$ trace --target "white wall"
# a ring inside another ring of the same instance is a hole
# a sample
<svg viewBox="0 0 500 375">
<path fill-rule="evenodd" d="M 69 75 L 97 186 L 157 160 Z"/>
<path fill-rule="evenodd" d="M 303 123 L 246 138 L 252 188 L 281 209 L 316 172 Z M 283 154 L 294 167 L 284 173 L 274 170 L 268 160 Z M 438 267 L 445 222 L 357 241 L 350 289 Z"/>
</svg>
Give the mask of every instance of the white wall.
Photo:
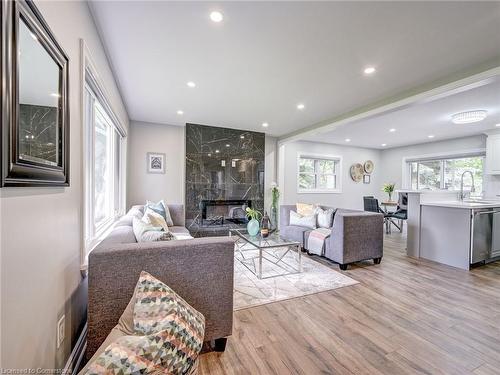
<svg viewBox="0 0 500 375">
<path fill-rule="evenodd" d="M 164 199 L 168 202 L 175 203 L 184 203 L 185 185 L 185 127 L 139 122 L 134 121 L 130 123 L 128 158 L 128 186 L 127 207 L 136 204 L 142 204 L 147 200 L 157 200 Z M 265 136 L 265 206 L 267 210 L 271 204 L 270 191 L 271 182 L 276 181 L 276 138 Z M 166 154 L 166 174 L 146 174 L 146 152 L 160 152 Z"/>
<path fill-rule="evenodd" d="M 184 203 L 185 159 L 185 127 L 138 122 L 131 122 L 129 134 L 128 165 L 128 190 L 127 207 L 136 204 L 144 204 L 146 200 L 157 201 L 163 199 L 171 203 Z M 166 153 L 165 174 L 148 174 L 146 169 L 147 163 L 146 157 L 148 152 Z"/>
<path fill-rule="evenodd" d="M 284 160 L 280 164 L 280 175 L 283 171 L 283 175 L 280 178 L 280 187 L 283 195 L 282 204 L 294 204 L 298 202 L 326 205 L 336 207 L 359 209 L 363 209 L 363 202 L 362 197 L 366 195 L 376 195 L 381 189 L 379 176 L 383 167 L 380 162 L 380 156 L 381 152 L 378 150 L 362 148 L 301 141 L 302 142 L 294 142 L 284 145 Z M 342 193 L 297 193 L 297 157 L 300 152 L 305 153 L 336 156 L 342 156 Z M 362 182 L 356 183 L 350 177 L 349 170 L 351 165 L 355 163 L 363 163 L 367 160 L 373 160 L 375 167 L 372 174 L 370 184 L 365 184 Z"/>
<path fill-rule="evenodd" d="M 381 162 L 383 166 L 383 170 L 381 174 L 382 183 L 388 182 L 392 183 L 396 183 L 396 189 L 403 187 L 403 159 L 407 157 L 441 154 L 452 153 L 476 149 L 484 149 L 486 146 L 486 135 L 479 135 L 470 137 L 454 139 L 402 147 L 385 150 L 382 153 Z"/>
<path fill-rule="evenodd" d="M 80 258 L 82 234 L 82 206 L 83 198 L 82 167 L 82 125 L 81 121 L 80 38 L 84 39 L 91 53 L 112 105 L 123 124 L 128 128 L 128 118 L 86 2 L 36 1 L 37 5 L 63 48 L 70 58 L 70 125 L 71 133 L 70 188 L 0 188 L 1 284 L 1 368 L 63 368 L 75 341 L 78 330 L 85 318 L 86 304 L 86 280 L 82 280 L 80 269 Z M 56 350 L 56 327 L 58 319 L 62 314 L 66 314 L 66 337 L 61 348 Z"/>
</svg>

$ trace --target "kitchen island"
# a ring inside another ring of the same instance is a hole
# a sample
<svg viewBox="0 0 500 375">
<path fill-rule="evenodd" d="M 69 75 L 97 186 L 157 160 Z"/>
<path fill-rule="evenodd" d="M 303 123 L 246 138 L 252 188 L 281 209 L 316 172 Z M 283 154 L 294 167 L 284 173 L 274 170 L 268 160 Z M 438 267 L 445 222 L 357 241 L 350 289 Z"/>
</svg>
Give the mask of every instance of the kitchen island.
<svg viewBox="0 0 500 375">
<path fill-rule="evenodd" d="M 484 201 L 480 200 L 450 201 L 425 201 L 420 203 L 420 215 L 419 248 L 418 256 L 427 259 L 463 269 L 469 270 L 472 265 L 500 258 L 500 201 Z"/>
</svg>

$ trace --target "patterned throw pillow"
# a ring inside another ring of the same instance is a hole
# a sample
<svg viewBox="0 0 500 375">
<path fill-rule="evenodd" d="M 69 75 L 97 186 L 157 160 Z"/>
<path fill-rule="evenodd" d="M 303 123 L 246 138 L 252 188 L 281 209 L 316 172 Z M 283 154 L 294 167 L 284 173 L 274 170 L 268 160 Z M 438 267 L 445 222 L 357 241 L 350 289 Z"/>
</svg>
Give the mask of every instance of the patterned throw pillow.
<svg viewBox="0 0 500 375">
<path fill-rule="evenodd" d="M 149 201 L 146 202 L 145 209 L 149 208 L 163 216 L 168 226 L 172 226 L 174 225 L 169 211 L 168 207 L 164 201 L 165 200 L 161 200 L 161 201 L 156 203 Z"/>
<path fill-rule="evenodd" d="M 204 338 L 205 322 L 204 316 L 192 307 L 165 284 L 143 271 L 137 284 L 134 294 L 136 301 L 134 307 L 134 329 L 138 336 L 123 336 L 112 343 L 105 350 L 89 367 L 86 374 L 176 374 L 189 374 L 196 364 L 196 360 L 201 350 Z"/>
<path fill-rule="evenodd" d="M 332 227 L 333 223 L 333 219 L 335 211 L 334 209 L 328 209 L 324 210 L 320 207 L 316 207 L 315 212 L 317 216 L 317 223 L 319 228 L 325 228 L 329 229 Z"/>
<path fill-rule="evenodd" d="M 143 222 L 139 217 L 133 217 L 133 223 L 132 221 L 134 235 L 135 235 L 137 242 L 167 241 L 174 239 L 173 233 L 163 231 L 161 227 L 154 227 L 153 225 Z"/>
<path fill-rule="evenodd" d="M 163 216 L 161 215 L 149 208 L 145 208 L 147 209 L 142 217 L 142 221 L 155 227 L 161 227 L 165 232 L 169 232 L 170 231 L 166 222 Z"/>
<path fill-rule="evenodd" d="M 316 229 L 316 214 L 313 213 L 312 215 L 303 216 L 294 211 L 290 211 L 290 225 L 295 226 L 299 226 L 306 227 L 312 229 Z"/>
</svg>

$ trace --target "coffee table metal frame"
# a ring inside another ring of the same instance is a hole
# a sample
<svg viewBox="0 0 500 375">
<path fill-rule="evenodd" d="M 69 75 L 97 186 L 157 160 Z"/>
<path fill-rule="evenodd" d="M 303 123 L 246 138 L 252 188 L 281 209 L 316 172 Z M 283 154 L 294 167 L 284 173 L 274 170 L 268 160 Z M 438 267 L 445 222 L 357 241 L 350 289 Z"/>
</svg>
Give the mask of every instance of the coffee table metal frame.
<svg viewBox="0 0 500 375">
<path fill-rule="evenodd" d="M 235 258 L 250 271 L 257 276 L 258 279 L 265 279 L 278 276 L 294 274 L 302 272 L 302 255 L 299 242 L 293 241 L 288 241 L 281 238 L 276 234 L 272 234 L 267 238 L 263 238 L 259 235 L 253 237 L 238 229 L 229 229 L 229 236 L 235 235 L 237 239 L 235 243 L 235 251 L 241 255 L 242 259 Z M 287 272 L 281 274 L 273 275 L 265 277 L 262 276 L 263 260 L 270 262 Z M 284 258 L 287 254 L 295 250 L 297 253 L 297 267 L 286 262 Z M 254 256 L 245 256 L 245 252 L 258 250 L 258 255 Z M 281 255 L 275 251 L 280 248 L 287 248 Z M 293 272 L 283 266 L 282 263 L 294 270 Z M 258 260 L 258 267 L 255 266 L 255 260 Z M 251 267 L 246 263 L 252 263 L 253 267 Z M 250 245 L 245 248 L 245 245 Z"/>
</svg>

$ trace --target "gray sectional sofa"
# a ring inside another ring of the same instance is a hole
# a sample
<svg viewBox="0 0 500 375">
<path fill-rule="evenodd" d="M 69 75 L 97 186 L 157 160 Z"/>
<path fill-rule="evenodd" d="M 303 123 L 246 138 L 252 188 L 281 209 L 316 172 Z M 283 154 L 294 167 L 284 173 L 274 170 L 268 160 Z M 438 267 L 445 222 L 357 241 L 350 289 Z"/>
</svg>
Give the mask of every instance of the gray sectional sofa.
<svg viewBox="0 0 500 375">
<path fill-rule="evenodd" d="M 224 350 L 227 336 L 232 334 L 233 305 L 234 249 L 234 240 L 229 237 L 213 237 L 207 238 L 137 243 L 132 228 L 132 217 L 135 212 L 144 210 L 142 206 L 134 206 L 115 226 L 112 232 L 89 254 L 88 299 L 88 330 L 86 358 L 90 359 L 96 351 L 103 351 L 103 343 L 117 323 L 121 315 L 127 306 L 132 296 L 141 271 L 146 271 L 167 284 L 190 304 L 204 315 L 206 319 L 205 341 L 215 340 L 215 350 L 220 351 Z M 184 209 L 182 205 L 168 205 L 175 226 L 170 228 L 174 233 L 190 234 L 184 226 Z"/>
<path fill-rule="evenodd" d="M 380 263 L 383 256 L 383 214 L 339 208 L 335 209 L 331 235 L 325 243 L 324 256 L 332 261 L 337 262 L 342 270 L 346 270 L 348 264 L 364 260 L 373 259 L 376 264 Z M 311 232 L 310 228 L 290 225 L 290 211 L 296 211 L 296 205 L 282 205 L 280 208 L 280 235 L 286 239 L 300 242 L 302 247 L 307 251 L 307 241 L 308 237 Z M 325 210 L 333 207 L 319 206 Z"/>
</svg>

